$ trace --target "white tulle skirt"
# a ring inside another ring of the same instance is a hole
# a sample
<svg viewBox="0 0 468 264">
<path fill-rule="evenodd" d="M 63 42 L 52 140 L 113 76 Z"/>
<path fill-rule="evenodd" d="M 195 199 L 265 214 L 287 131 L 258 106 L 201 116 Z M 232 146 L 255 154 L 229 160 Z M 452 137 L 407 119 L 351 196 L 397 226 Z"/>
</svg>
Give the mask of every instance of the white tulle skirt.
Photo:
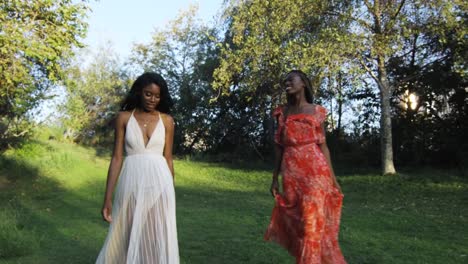
<svg viewBox="0 0 468 264">
<path fill-rule="evenodd" d="M 152 154 L 134 154 L 126 157 L 123 164 L 116 189 L 112 212 L 112 220 L 106 240 L 96 262 L 102 264 L 179 264 L 179 257 L 177 235 L 175 205 L 175 197 L 173 180 L 165 159 L 162 155 Z"/>
</svg>

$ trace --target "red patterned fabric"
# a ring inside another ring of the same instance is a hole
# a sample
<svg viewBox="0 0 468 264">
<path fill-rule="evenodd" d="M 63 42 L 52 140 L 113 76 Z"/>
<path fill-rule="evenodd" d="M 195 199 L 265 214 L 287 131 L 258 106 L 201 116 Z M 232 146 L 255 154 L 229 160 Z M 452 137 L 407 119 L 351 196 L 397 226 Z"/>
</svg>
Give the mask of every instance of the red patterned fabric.
<svg viewBox="0 0 468 264">
<path fill-rule="evenodd" d="M 316 105 L 314 114 L 296 114 L 290 115 L 285 119 L 282 107 L 277 108 L 274 113 L 279 125 L 275 135 L 275 142 L 283 147 L 283 155 L 281 169 L 283 188 L 283 193 L 275 197 L 275 206 L 272 213 L 271 220 L 265 235 L 265 240 L 277 242 L 288 250 L 290 254 L 296 257 L 296 264 L 339 264 L 346 263 L 340 249 L 338 242 L 338 237 L 343 195 L 333 184 L 328 164 L 318 144 L 324 143 L 325 139 L 321 126 L 326 116 L 326 108 Z"/>
</svg>

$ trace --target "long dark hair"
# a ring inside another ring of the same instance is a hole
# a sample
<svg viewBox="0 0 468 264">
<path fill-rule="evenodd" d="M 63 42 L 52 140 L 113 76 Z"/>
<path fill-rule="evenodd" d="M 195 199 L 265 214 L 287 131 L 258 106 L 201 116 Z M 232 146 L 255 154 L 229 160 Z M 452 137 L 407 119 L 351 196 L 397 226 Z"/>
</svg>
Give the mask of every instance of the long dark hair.
<svg viewBox="0 0 468 264">
<path fill-rule="evenodd" d="M 288 75 L 293 74 L 295 74 L 299 76 L 304 84 L 305 84 L 304 92 L 306 101 L 311 104 L 313 103 L 313 92 L 312 85 L 310 80 L 305 73 L 300 70 L 292 70 L 286 74 L 285 77 L 285 79 Z M 287 100 L 288 104 L 290 103 L 292 99 L 292 95 L 287 95 Z"/>
<path fill-rule="evenodd" d="M 132 110 L 136 108 L 144 108 L 141 104 L 142 89 L 147 86 L 153 84 L 157 84 L 160 88 L 160 103 L 156 106 L 156 110 L 165 113 L 170 113 L 170 109 L 173 105 L 172 99 L 169 93 L 168 87 L 166 82 L 162 76 L 156 73 L 152 72 L 146 72 L 137 78 L 133 84 L 129 92 L 126 97 L 123 101 L 121 105 L 121 111 L 127 111 Z"/>
</svg>

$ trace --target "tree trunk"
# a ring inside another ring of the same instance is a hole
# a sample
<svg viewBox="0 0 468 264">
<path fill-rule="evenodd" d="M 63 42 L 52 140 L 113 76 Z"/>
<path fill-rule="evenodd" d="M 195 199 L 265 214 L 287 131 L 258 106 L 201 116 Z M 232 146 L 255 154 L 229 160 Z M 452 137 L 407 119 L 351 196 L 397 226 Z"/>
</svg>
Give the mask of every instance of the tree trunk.
<svg viewBox="0 0 468 264">
<path fill-rule="evenodd" d="M 343 98 L 343 90 L 342 75 L 340 71 L 338 74 L 338 116 L 338 124 L 337 129 L 338 133 L 337 134 L 338 138 L 340 137 L 342 122 L 343 109 L 342 108 L 344 99 Z"/>
<path fill-rule="evenodd" d="M 380 132 L 381 136 L 381 157 L 382 171 L 383 175 L 394 174 L 396 173 L 393 160 L 392 132 L 391 115 L 391 108 L 390 101 L 392 92 L 391 87 L 387 78 L 387 73 L 385 67 L 385 60 L 383 56 L 378 56 L 378 74 L 380 94 L 381 106 Z"/>
<path fill-rule="evenodd" d="M 334 97 L 334 92 L 332 86 L 332 82 L 330 74 L 328 77 L 328 92 L 330 95 L 330 107 L 329 111 L 330 115 L 331 129 L 333 132 L 335 129 L 334 117 L 333 102 L 335 95 Z"/>
</svg>

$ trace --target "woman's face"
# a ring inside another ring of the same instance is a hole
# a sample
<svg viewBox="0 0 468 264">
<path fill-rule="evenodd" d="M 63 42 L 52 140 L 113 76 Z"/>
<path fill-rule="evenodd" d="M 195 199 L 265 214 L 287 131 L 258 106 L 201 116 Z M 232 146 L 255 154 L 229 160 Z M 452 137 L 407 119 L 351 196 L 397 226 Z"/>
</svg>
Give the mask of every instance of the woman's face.
<svg viewBox="0 0 468 264">
<path fill-rule="evenodd" d="M 297 94 L 303 92 L 305 85 L 299 75 L 292 73 L 291 73 L 287 75 L 285 80 L 284 82 L 284 86 L 286 91 L 288 95 Z"/>
<path fill-rule="evenodd" d="M 147 111 L 155 110 L 159 103 L 161 98 L 160 96 L 161 90 L 159 86 L 153 83 L 142 89 L 141 102 L 142 107 Z"/>
</svg>

